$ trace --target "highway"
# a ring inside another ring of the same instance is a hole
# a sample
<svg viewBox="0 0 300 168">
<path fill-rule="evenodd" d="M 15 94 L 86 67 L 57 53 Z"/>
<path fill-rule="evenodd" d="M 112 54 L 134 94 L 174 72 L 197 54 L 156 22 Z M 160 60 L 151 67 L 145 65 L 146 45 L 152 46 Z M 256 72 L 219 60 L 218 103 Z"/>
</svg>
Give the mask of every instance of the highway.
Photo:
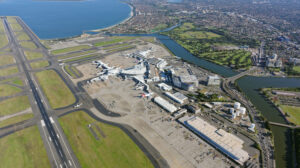
<svg viewBox="0 0 300 168">
<path fill-rule="evenodd" d="M 29 85 L 37 105 L 46 128 L 50 137 L 52 143 L 55 148 L 57 155 L 59 159 L 59 164 L 58 162 L 57 167 L 68 167 L 72 167 L 70 163 L 69 162 L 70 159 L 67 158 L 58 137 L 53 125 L 50 120 L 50 118 L 47 112 L 40 96 L 37 90 L 37 86 L 35 85 L 33 81 L 26 65 L 25 64 L 25 58 L 24 53 L 21 46 L 20 46 L 16 40 L 14 35 L 6 19 L 4 19 L 4 24 L 6 29 L 10 44 L 12 45 L 12 49 L 14 50 L 15 54 L 20 61 L 21 62 L 21 66 L 24 72 L 27 79 L 28 85 Z"/>
<path fill-rule="evenodd" d="M 241 77 L 249 74 L 253 71 L 256 70 L 256 66 L 247 71 L 241 73 L 235 76 L 225 79 L 222 84 L 222 88 L 231 98 L 236 100 L 238 101 L 246 107 L 249 113 L 249 114 L 253 120 L 251 121 L 256 125 L 257 135 L 259 140 L 258 142 L 261 148 L 262 160 L 262 167 L 267 168 L 273 168 L 275 167 L 274 150 L 272 147 L 272 145 L 270 137 L 266 137 L 267 133 L 265 129 L 264 128 L 264 122 L 263 122 L 258 119 L 259 113 L 254 107 L 251 102 L 247 99 L 238 91 L 233 87 L 231 87 L 237 79 L 241 78 Z"/>
</svg>

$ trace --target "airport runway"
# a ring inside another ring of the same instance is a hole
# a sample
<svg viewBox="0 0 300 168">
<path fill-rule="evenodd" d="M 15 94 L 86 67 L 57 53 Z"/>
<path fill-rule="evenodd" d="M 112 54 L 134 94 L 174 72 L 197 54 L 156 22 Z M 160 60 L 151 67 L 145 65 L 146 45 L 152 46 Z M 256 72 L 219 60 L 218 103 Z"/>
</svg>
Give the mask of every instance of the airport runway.
<svg viewBox="0 0 300 168">
<path fill-rule="evenodd" d="M 20 72 L 24 72 L 26 79 L 26 83 L 30 88 L 36 105 L 40 113 L 40 117 L 37 117 L 42 119 L 38 125 L 40 129 L 45 135 L 41 134 L 44 140 L 46 139 L 49 147 L 48 152 L 49 148 L 52 157 L 52 167 L 80 167 L 77 161 L 71 153 L 70 147 L 65 143 L 67 142 L 64 136 L 58 136 L 61 135 L 61 131 L 57 125 L 57 118 L 56 121 L 51 117 L 49 115 L 44 105 L 44 101 L 42 101 L 46 99 L 41 98 L 40 94 L 38 91 L 38 87 L 36 83 L 34 83 L 34 78 L 32 74 L 30 74 L 30 67 L 26 59 L 22 48 L 17 41 L 15 36 L 11 29 L 11 28 L 6 19 L 4 19 L 4 25 L 7 31 L 7 34 L 11 48 L 12 48 L 16 59 L 19 63 L 18 65 Z M 22 23 L 19 19 L 17 19 L 20 24 L 24 29 L 24 30 L 41 51 L 46 49 L 40 44 L 38 38 L 27 28 Z M 54 166 L 53 164 L 54 159 Z"/>
</svg>

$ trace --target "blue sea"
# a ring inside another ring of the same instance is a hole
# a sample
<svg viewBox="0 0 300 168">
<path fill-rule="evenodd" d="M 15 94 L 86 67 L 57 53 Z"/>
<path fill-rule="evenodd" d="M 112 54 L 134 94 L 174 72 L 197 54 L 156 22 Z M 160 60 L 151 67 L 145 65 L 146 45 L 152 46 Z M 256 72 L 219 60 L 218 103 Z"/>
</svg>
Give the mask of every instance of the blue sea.
<svg viewBox="0 0 300 168">
<path fill-rule="evenodd" d="M 42 39 L 65 38 L 80 35 L 84 31 L 108 27 L 119 23 L 130 16 L 130 6 L 118 0 L 97 0 L 75 1 L 43 1 L 21 0 L 0 0 L 0 16 L 20 16 L 31 29 Z"/>
</svg>

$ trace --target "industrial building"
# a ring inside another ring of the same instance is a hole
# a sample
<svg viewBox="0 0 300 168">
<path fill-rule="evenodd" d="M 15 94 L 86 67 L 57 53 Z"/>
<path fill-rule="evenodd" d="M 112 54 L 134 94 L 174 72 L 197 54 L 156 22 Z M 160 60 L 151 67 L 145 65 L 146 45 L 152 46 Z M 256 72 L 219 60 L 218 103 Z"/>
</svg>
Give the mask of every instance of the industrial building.
<svg viewBox="0 0 300 168">
<path fill-rule="evenodd" d="M 216 86 L 220 85 L 221 81 L 220 77 L 216 75 L 214 76 L 208 76 L 207 81 L 207 85 L 210 86 Z"/>
<path fill-rule="evenodd" d="M 174 118 L 178 119 L 179 118 L 183 116 L 183 115 L 187 113 L 187 109 L 181 109 L 177 111 L 178 112 L 173 113 Z"/>
<path fill-rule="evenodd" d="M 197 86 L 198 88 L 198 80 L 196 76 L 194 75 L 182 75 L 180 76 L 174 75 L 173 74 L 172 79 L 174 86 L 175 86 L 182 89 L 189 91 L 193 91 Z"/>
<path fill-rule="evenodd" d="M 177 107 L 176 107 L 172 104 L 170 103 L 166 100 L 158 96 L 153 99 L 155 103 L 156 103 L 164 109 L 169 112 L 172 113 L 176 111 L 177 111 Z"/>
<path fill-rule="evenodd" d="M 169 92 L 165 92 L 165 95 L 171 99 L 172 100 L 176 102 L 177 103 L 182 104 L 185 102 L 183 101 L 187 99 L 183 98 L 183 99 L 179 97 L 179 98 L 173 94 Z"/>
<path fill-rule="evenodd" d="M 171 91 L 172 90 L 172 86 L 170 86 L 164 83 L 161 83 L 157 85 L 159 88 L 165 91 Z"/>
<path fill-rule="evenodd" d="M 179 121 L 211 145 L 216 148 L 222 152 L 227 156 L 235 161 L 241 165 L 243 165 L 249 158 L 249 154 L 244 150 L 243 149 L 243 145 L 244 141 L 239 138 L 238 137 L 227 132 L 222 129 L 219 129 L 209 124 L 209 123 L 198 117 L 188 117 L 186 116 L 181 118 L 180 117 Z"/>
<path fill-rule="evenodd" d="M 200 111 L 201 113 L 201 109 L 200 108 L 193 105 L 187 105 L 186 108 L 191 112 L 195 114 L 199 113 Z"/>
<path fill-rule="evenodd" d="M 188 97 L 187 97 L 183 94 L 179 92 L 177 92 L 173 94 L 174 96 L 184 102 L 188 100 Z"/>
</svg>

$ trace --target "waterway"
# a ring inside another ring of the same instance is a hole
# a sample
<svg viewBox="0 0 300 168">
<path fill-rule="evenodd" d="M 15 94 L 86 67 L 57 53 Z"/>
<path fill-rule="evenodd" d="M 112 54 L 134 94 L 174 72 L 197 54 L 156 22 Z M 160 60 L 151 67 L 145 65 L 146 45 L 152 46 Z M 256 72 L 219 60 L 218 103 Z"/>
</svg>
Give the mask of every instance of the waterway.
<svg viewBox="0 0 300 168">
<path fill-rule="evenodd" d="M 130 16 L 130 7 L 126 4 L 122 3 L 118 0 L 98 0 L 76 1 L 37 1 L 15 0 L 2 0 L 0 3 L 0 15 L 9 15 L 20 16 L 41 39 L 65 38 L 80 35 L 84 31 L 108 27 L 121 22 Z M 300 87 L 300 80 L 293 78 L 272 78 L 242 77 L 237 83 L 245 94 L 262 113 L 268 120 L 283 123 L 285 122 L 278 111 L 261 96 L 259 95 L 258 90 L 259 88 L 268 87 Z M 139 36 L 154 36 L 172 52 L 178 57 L 180 57 L 184 60 L 197 65 L 225 77 L 233 76 L 239 73 L 229 68 L 221 66 L 194 56 L 174 41 L 167 36 L 156 34 L 143 34 Z M 289 130 L 284 128 L 271 126 L 275 137 L 276 153 L 276 165 L 281 168 L 286 167 L 291 167 L 292 160 L 291 135 Z"/>
<path fill-rule="evenodd" d="M 300 78 L 288 78 L 266 77 L 259 77 L 247 76 L 238 80 L 237 83 L 245 95 L 250 99 L 253 104 L 268 120 L 281 123 L 285 123 L 285 121 L 278 110 L 271 104 L 266 100 L 259 93 L 260 88 L 272 87 L 276 87 L 280 88 L 285 87 L 300 87 Z M 235 76 L 238 72 L 226 67 L 218 65 L 213 63 L 194 56 L 181 46 L 177 43 L 168 37 L 156 34 L 152 36 L 156 36 L 167 48 L 177 56 L 187 61 L 195 64 L 201 67 L 216 73 L 225 77 Z M 276 166 L 282 168 L 288 168 L 293 166 L 293 152 L 291 134 L 291 130 L 282 127 L 272 126 L 271 128 L 274 136 L 275 146 L 275 150 Z"/>
<path fill-rule="evenodd" d="M 63 38 L 81 35 L 83 31 L 98 29 L 108 27 L 119 23 L 126 19 L 130 16 L 131 9 L 129 5 L 123 3 L 119 0 L 100 0 L 66 1 L 36 0 L 0 0 L 0 16 L 20 16 L 31 29 L 37 34 L 39 38 L 44 39 Z"/>
<path fill-rule="evenodd" d="M 278 88 L 289 87 L 293 88 L 300 87 L 300 78 L 289 78 L 267 77 L 259 77 L 247 76 L 242 78 L 237 81 L 238 86 L 240 87 L 242 91 L 251 101 L 256 108 L 270 121 L 281 123 L 286 123 L 280 112 L 261 95 L 259 93 L 259 89 L 262 88 L 276 87 Z M 197 65 L 203 68 L 211 71 L 225 77 L 230 77 L 235 75 L 239 73 L 227 67 L 221 66 L 197 57 L 193 55 L 173 40 L 166 36 L 158 34 L 143 34 L 141 35 L 133 35 L 136 36 L 154 36 L 163 44 L 175 55 L 183 59 L 184 60 Z M 293 142 L 291 138 L 291 130 L 286 128 L 275 126 L 270 126 L 274 136 L 275 145 L 275 149 L 276 167 L 285 168 L 293 167 Z"/>
</svg>

